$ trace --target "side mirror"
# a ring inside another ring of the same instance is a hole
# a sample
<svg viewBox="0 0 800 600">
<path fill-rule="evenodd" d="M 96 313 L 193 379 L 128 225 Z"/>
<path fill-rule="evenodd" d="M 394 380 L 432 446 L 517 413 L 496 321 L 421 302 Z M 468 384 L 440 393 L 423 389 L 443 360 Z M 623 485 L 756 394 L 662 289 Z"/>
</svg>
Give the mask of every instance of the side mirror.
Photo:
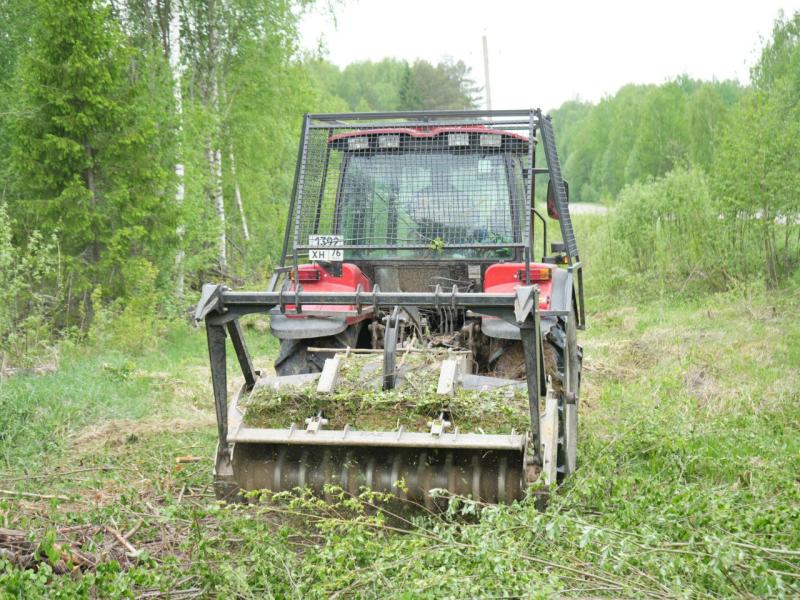
<svg viewBox="0 0 800 600">
<path fill-rule="evenodd" d="M 548 181 L 547 196 L 547 210 L 550 217 L 557 220 L 559 219 L 559 215 L 556 204 L 552 180 Z M 563 181 L 567 198 L 567 202 L 569 202 L 569 187 L 568 182 L 565 180 Z"/>
</svg>

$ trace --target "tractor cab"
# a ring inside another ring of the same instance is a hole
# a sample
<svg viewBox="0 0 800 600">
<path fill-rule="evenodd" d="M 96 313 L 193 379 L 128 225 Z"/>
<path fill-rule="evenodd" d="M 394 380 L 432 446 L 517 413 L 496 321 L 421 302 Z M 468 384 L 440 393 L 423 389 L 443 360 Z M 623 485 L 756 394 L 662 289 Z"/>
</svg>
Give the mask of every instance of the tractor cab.
<svg viewBox="0 0 800 600">
<path fill-rule="evenodd" d="M 343 236 L 344 244 L 354 247 L 348 258 L 358 262 L 391 261 L 399 259 L 437 261 L 472 259 L 480 261 L 520 258 L 519 249 L 512 246 L 521 242 L 526 191 L 523 176 L 523 162 L 527 156 L 529 144 L 523 135 L 474 125 L 470 127 L 425 127 L 357 130 L 331 136 L 328 140 L 328 150 L 341 155 L 334 159 L 339 165 L 339 180 L 332 224 L 335 234 Z"/>
<path fill-rule="evenodd" d="M 393 124 L 389 126 L 337 127 L 312 131 L 306 146 L 306 174 L 298 184 L 295 250 L 305 251 L 310 264 L 298 265 L 299 271 L 324 270 L 327 274 L 339 275 L 342 261 L 358 269 L 372 283 L 387 291 L 430 291 L 438 285 L 468 291 L 480 291 L 487 268 L 499 262 L 524 262 L 528 231 L 530 190 L 526 178 L 527 166 L 533 159 L 533 146 L 524 133 L 474 122 L 468 125 Z M 310 246 L 320 243 L 337 244 L 342 256 Z M 303 273 L 300 279 L 317 276 Z M 302 248 L 307 239 L 310 247 Z"/>
<path fill-rule="evenodd" d="M 521 161 L 527 152 L 528 141 L 512 133 L 495 131 L 482 127 L 440 128 L 379 129 L 333 135 L 328 142 L 330 149 L 343 153 L 334 229 L 344 237 L 345 244 L 363 247 L 351 258 L 366 260 L 392 259 L 397 257 L 436 260 L 473 258 L 480 259 L 512 258 L 512 251 L 504 245 L 520 241 L 521 233 L 518 225 L 525 200 Z"/>
<path fill-rule="evenodd" d="M 273 283 L 323 291 L 342 285 L 407 293 L 456 288 L 460 292 L 482 292 L 495 288 L 508 291 L 522 284 L 540 284 L 543 308 L 550 308 L 550 286 L 563 283 L 566 274 L 557 266 L 570 264 L 578 258 L 566 204 L 566 183 L 559 191 L 548 185 L 548 215 L 557 219 L 561 210 L 568 219 L 560 224 L 565 242 L 553 250 L 547 246 L 547 222 L 533 205 L 535 176 L 550 175 L 550 169 L 536 169 L 535 151 L 541 129 L 551 127 L 549 120 L 531 113 L 507 118 L 410 114 L 317 116 L 306 120 L 281 264 Z M 319 330 L 329 333 L 353 323 L 330 310 L 306 313 L 306 319 L 323 316 Z M 282 339 L 295 334 L 295 319 L 275 315 L 272 329 Z M 454 319 L 428 319 L 451 328 L 463 326 L 467 315 L 461 313 Z M 338 312 L 351 311 L 351 307 L 339 307 Z"/>
</svg>

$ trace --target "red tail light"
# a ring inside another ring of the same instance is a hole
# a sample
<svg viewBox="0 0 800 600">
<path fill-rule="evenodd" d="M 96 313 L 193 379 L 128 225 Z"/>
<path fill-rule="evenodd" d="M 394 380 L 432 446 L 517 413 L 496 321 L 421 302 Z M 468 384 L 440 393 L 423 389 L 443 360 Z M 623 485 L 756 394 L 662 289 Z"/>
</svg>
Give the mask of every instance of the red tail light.
<svg viewBox="0 0 800 600">
<path fill-rule="evenodd" d="M 300 268 L 298 271 L 298 279 L 300 283 L 307 282 L 316 282 L 321 280 L 321 273 L 317 268 L 304 269 Z"/>
</svg>

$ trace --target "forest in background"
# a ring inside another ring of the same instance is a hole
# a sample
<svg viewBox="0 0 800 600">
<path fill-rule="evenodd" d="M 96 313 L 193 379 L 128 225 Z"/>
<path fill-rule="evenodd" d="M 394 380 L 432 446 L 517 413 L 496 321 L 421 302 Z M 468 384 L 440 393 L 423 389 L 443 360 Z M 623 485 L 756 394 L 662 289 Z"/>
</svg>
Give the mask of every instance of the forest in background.
<svg viewBox="0 0 800 600">
<path fill-rule="evenodd" d="M 17 362 L 51 340 L 51 332 L 87 331 L 100 312 L 105 316 L 177 315 L 193 302 L 201 282 L 211 280 L 258 283 L 268 276 L 282 238 L 303 112 L 388 108 L 420 109 L 444 103 L 449 109 L 475 105 L 477 90 L 463 62 L 387 61 L 350 66 L 341 71 L 321 58 L 303 54 L 298 47 L 297 23 L 308 3 L 279 0 L 197 1 L 130 0 L 107 2 L 4 0 L 0 3 L 0 336 L 3 358 Z"/>
<path fill-rule="evenodd" d="M 596 202 L 614 199 L 626 184 L 663 175 L 677 167 L 694 165 L 711 172 L 720 136 L 730 117 L 730 112 L 746 91 L 737 81 L 705 82 L 681 76 L 661 85 L 626 85 L 615 94 L 595 104 L 575 100 L 566 102 L 551 113 L 564 164 L 565 175 L 570 182 L 574 198 L 584 202 Z"/>
<path fill-rule="evenodd" d="M 422 597 L 797 598 L 800 594 L 800 434 L 800 227 L 798 211 L 798 100 L 800 96 L 800 15 L 778 19 L 746 85 L 678 79 L 652 86 L 629 86 L 595 104 L 569 102 L 553 112 L 574 200 L 601 201 L 608 214 L 577 214 L 573 219 L 586 275 L 587 327 L 578 337 L 583 350 L 578 468 L 552 495 L 544 511 L 533 496 L 512 505 L 486 506 L 470 498 L 452 498 L 445 514 L 396 515 L 375 506 L 373 492 L 332 496 L 330 504 L 301 491 L 272 496 L 265 490 L 247 504 L 218 502 L 210 486 L 217 439 L 205 332 L 186 323 L 201 281 L 225 281 L 234 288 L 262 289 L 282 231 L 303 111 L 480 106 L 479 87 L 456 57 L 434 64 L 390 59 L 338 68 L 297 48 L 298 13 L 307 3 L 252 0 L 119 0 L 59 2 L 0 0 L 0 562 L 0 598 L 411 598 Z M 256 369 L 271 374 L 278 347 L 267 320 L 255 315 L 242 320 Z"/>
<path fill-rule="evenodd" d="M 479 107 L 482 90 L 462 61 L 447 58 L 436 64 L 389 59 L 339 67 L 299 49 L 297 25 L 309 2 L 284 0 L 123 0 L 82 2 L 29 0 L 1 0 L 0 11 L 0 335 L 3 361 L 16 364 L 32 361 L 59 336 L 83 335 L 97 322 L 138 329 L 151 318 L 180 315 L 192 304 L 202 281 L 225 280 L 239 286 L 263 283 L 275 260 L 284 227 L 302 113 L 309 112 Z M 606 274 L 595 291 L 641 288 L 662 290 L 725 289 L 741 279 L 758 278 L 776 286 L 796 273 L 800 243 L 800 104 L 800 16 L 779 17 L 746 86 L 733 82 L 700 82 L 682 76 L 661 85 L 629 85 L 596 104 L 571 101 L 552 111 L 566 177 L 571 182 L 572 200 L 613 202 L 614 215 L 592 259 Z"/>
</svg>

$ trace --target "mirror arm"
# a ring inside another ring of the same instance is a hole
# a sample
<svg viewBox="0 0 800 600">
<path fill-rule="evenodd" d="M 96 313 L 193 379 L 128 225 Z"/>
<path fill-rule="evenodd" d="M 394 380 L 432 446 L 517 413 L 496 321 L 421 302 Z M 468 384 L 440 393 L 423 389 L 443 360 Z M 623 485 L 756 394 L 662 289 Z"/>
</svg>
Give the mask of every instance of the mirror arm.
<svg viewBox="0 0 800 600">
<path fill-rule="evenodd" d="M 539 218 L 542 224 L 543 228 L 543 250 L 542 257 L 547 256 L 547 223 L 543 216 L 535 207 L 531 207 L 531 210 L 534 216 Z M 531 247 L 532 252 L 534 247 Z"/>
</svg>

